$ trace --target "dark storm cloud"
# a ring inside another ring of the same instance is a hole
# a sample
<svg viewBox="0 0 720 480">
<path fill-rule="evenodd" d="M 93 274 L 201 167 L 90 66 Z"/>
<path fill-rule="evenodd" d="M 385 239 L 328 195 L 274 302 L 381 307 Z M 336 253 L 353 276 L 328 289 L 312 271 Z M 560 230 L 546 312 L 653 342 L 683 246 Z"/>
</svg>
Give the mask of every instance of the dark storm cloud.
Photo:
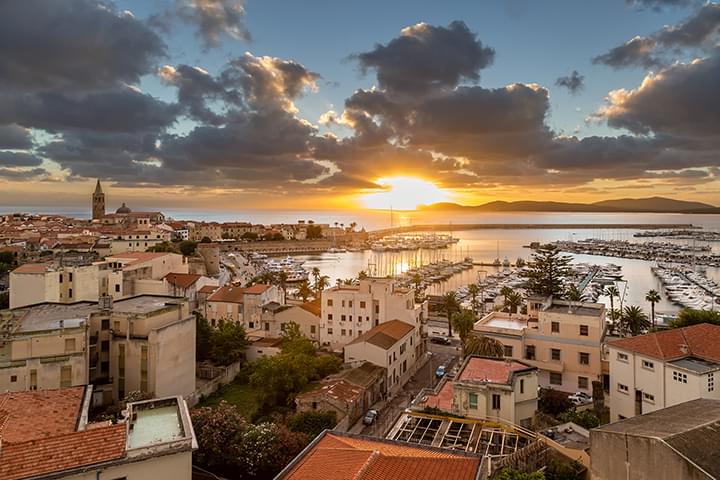
<svg viewBox="0 0 720 480">
<path fill-rule="evenodd" d="M 0 87 L 12 87 L 24 90 L 54 88 L 73 90 L 88 88 L 105 88 L 122 82 L 136 83 L 140 77 L 151 69 L 154 63 L 165 51 L 165 45 L 155 33 L 129 14 L 116 12 L 107 5 L 87 0 L 25 0 L 2 2 L 2 11 L 0 15 Z"/>
<path fill-rule="evenodd" d="M 710 48 L 716 43 L 720 29 L 720 3 L 706 3 L 691 16 L 679 24 L 665 27 L 646 37 L 637 36 L 620 46 L 613 48 L 608 52 L 593 58 L 593 63 L 600 64 L 605 64 L 614 68 L 620 68 L 632 66 L 640 66 L 649 68 L 672 63 L 673 56 L 684 49 Z"/>
<path fill-rule="evenodd" d="M 34 155 L 23 152 L 0 151 L 0 166 L 9 167 L 32 167 L 42 165 L 42 159 Z"/>
<path fill-rule="evenodd" d="M 383 45 L 379 44 L 371 51 L 355 55 L 364 71 L 374 69 L 381 87 L 391 91 L 410 95 L 421 94 L 433 89 L 454 87 L 462 80 L 478 81 L 479 71 L 492 63 L 495 53 L 493 49 L 483 45 L 462 21 L 454 21 L 446 27 L 436 26 L 420 23 L 403 29 L 400 36 Z"/>
<path fill-rule="evenodd" d="M 206 48 L 216 47 L 220 44 L 221 36 L 225 34 L 231 37 L 247 41 L 251 41 L 251 36 L 244 23 L 245 10 L 244 6 L 245 0 L 177 0 L 177 13 L 183 21 L 196 25 L 198 32 Z"/>
<path fill-rule="evenodd" d="M 43 175 L 47 174 L 46 170 L 42 168 L 38 168 L 27 170 L 19 170 L 4 168 L 0 168 L 0 178 L 4 178 L 8 180 L 15 181 L 19 181 L 34 180 Z"/>
<path fill-rule="evenodd" d="M 164 66 L 159 71 L 160 78 L 163 83 L 177 87 L 178 91 L 178 103 L 182 106 L 189 117 L 203 123 L 218 125 L 224 123 L 224 116 L 209 109 L 206 101 L 226 98 L 226 92 L 222 85 L 207 72 L 199 68 L 186 65 L 180 65 L 176 67 Z"/>
<path fill-rule="evenodd" d="M 568 89 L 570 93 L 575 94 L 579 93 L 584 87 L 584 81 L 585 77 L 579 74 L 577 70 L 575 70 L 568 76 L 563 76 L 558 78 L 555 83 L 556 86 L 566 88 Z"/>
<path fill-rule="evenodd" d="M 13 123 L 8 125 L 0 125 L 0 149 L 26 149 L 31 148 L 32 142 L 29 130 Z"/>
</svg>

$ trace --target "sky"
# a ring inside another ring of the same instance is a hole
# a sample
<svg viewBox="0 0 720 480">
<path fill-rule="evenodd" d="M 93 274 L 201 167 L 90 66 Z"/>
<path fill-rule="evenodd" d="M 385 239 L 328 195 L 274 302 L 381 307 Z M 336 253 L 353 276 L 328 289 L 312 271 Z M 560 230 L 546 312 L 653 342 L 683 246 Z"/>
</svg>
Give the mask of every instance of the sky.
<svg viewBox="0 0 720 480">
<path fill-rule="evenodd" d="M 613 198 L 661 196 L 720 204 L 720 4 L 685 0 L 521 1 L 404 0 L 363 2 L 252 0 L 24 0 L 0 0 L 0 206 L 84 206 L 99 177 L 112 205 L 233 209 L 406 208 L 437 201 L 477 204 L 494 200 L 547 200 L 589 202 Z"/>
</svg>

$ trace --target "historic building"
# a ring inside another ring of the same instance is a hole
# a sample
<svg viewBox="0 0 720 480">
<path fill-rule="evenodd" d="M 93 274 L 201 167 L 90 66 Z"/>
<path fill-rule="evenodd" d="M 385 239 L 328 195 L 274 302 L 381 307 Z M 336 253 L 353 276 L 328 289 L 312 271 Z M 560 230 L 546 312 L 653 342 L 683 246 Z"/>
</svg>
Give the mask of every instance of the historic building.
<svg viewBox="0 0 720 480">
<path fill-rule="evenodd" d="M 92 220 L 98 220 L 102 219 L 105 215 L 105 196 L 102 190 L 101 185 L 99 179 L 97 181 L 95 190 L 92 196 Z"/>
</svg>

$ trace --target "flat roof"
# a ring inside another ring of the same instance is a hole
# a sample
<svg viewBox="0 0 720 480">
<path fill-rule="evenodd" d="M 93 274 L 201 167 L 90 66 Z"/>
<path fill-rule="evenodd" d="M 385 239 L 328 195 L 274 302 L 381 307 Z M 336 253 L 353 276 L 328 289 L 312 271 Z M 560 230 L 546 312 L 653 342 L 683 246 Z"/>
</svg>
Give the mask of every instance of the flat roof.
<svg viewBox="0 0 720 480">
<path fill-rule="evenodd" d="M 583 316 L 591 316 L 596 317 L 600 316 L 602 309 L 600 308 L 595 308 L 582 305 L 573 305 L 571 308 L 570 305 L 564 304 L 557 304 L 553 303 L 553 304 L 543 310 L 543 312 L 562 313 Z"/>
<path fill-rule="evenodd" d="M 680 359 L 668 362 L 670 365 L 700 373 L 705 373 L 720 369 L 720 364 L 712 361 L 708 361 L 692 357 Z"/>
<path fill-rule="evenodd" d="M 113 302 L 112 310 L 121 313 L 128 313 L 145 314 L 166 308 L 169 304 L 176 305 L 179 297 L 155 295 L 140 295 L 124 299 Z"/>
<path fill-rule="evenodd" d="M 157 444 L 171 442 L 183 438 L 184 435 L 179 412 L 176 405 L 168 405 L 150 409 L 141 409 L 137 411 L 137 415 L 132 421 L 133 428 L 129 432 L 127 441 L 128 443 L 128 449 L 143 448 Z"/>
<path fill-rule="evenodd" d="M 64 328 L 76 328 L 85 324 L 90 313 L 97 309 L 97 305 L 93 302 L 80 302 L 71 304 L 62 304 L 46 303 L 33 306 L 20 308 L 15 311 L 23 312 L 19 318 L 17 332 L 26 332 Z"/>
<path fill-rule="evenodd" d="M 502 328 L 516 330 L 522 330 L 527 328 L 527 321 L 520 318 L 507 318 L 497 317 L 493 316 L 486 321 L 482 325 L 494 327 L 498 328 Z"/>
</svg>

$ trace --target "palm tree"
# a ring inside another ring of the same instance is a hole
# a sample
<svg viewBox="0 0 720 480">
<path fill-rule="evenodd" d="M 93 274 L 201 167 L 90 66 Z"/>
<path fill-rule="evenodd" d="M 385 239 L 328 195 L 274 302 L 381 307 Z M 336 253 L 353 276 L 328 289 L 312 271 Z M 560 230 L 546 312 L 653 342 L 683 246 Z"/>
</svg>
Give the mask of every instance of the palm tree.
<svg viewBox="0 0 720 480">
<path fill-rule="evenodd" d="M 485 357 L 489 357 L 500 358 L 504 357 L 504 345 L 499 341 L 489 337 L 477 335 L 469 335 L 463 346 L 463 351 L 464 355 L 477 355 Z"/>
<path fill-rule="evenodd" d="M 516 313 L 522 304 L 522 295 L 517 292 L 511 291 L 509 295 L 505 298 L 504 307 L 508 309 L 509 314 Z"/>
<path fill-rule="evenodd" d="M 275 281 L 275 276 L 272 272 L 268 271 L 264 271 L 258 278 L 259 283 L 268 284 L 273 284 Z"/>
<path fill-rule="evenodd" d="M 480 292 L 480 287 L 476 284 L 470 284 L 468 287 L 468 292 L 471 297 L 471 306 L 473 314 L 477 314 L 478 309 L 479 305 L 477 298 Z"/>
<path fill-rule="evenodd" d="M 647 301 L 651 304 L 651 322 L 654 330 L 656 326 L 655 315 L 655 304 L 659 302 L 661 298 L 659 294 L 656 290 L 652 289 L 647 292 L 645 299 Z"/>
<path fill-rule="evenodd" d="M 611 305 L 610 306 L 610 318 L 614 325 L 615 323 L 620 317 L 614 307 L 614 298 L 620 296 L 619 291 L 615 285 L 612 285 L 607 288 L 604 293 L 609 297 Z"/>
<path fill-rule="evenodd" d="M 280 287 L 283 291 L 283 293 L 286 293 L 286 288 L 288 277 L 288 273 L 285 271 L 280 271 L 277 276 L 277 281 Z"/>
<path fill-rule="evenodd" d="M 442 296 L 442 309 L 446 314 L 448 322 L 448 326 L 449 336 L 452 337 L 452 320 L 451 322 L 452 315 L 460 309 L 459 301 L 457 295 L 455 291 L 449 291 Z"/>
<path fill-rule="evenodd" d="M 318 281 L 320 276 L 320 271 L 319 267 L 313 267 L 311 271 L 312 277 L 313 275 L 315 288 L 317 290 Z"/>
<path fill-rule="evenodd" d="M 571 302 L 581 302 L 585 299 L 575 284 L 571 284 L 567 290 L 565 295 L 567 299 Z"/>
<path fill-rule="evenodd" d="M 509 295 L 513 292 L 512 288 L 511 288 L 507 286 L 503 286 L 500 290 L 500 295 L 504 298 L 504 302 L 506 303 Z"/>
<path fill-rule="evenodd" d="M 368 275 L 366 271 L 362 270 L 361 270 L 358 275 L 358 279 L 361 280 L 368 278 Z"/>
<path fill-rule="evenodd" d="M 323 275 L 318 278 L 316 285 L 316 289 L 317 295 L 321 295 L 320 294 L 329 284 L 329 277 L 325 275 Z"/>
<path fill-rule="evenodd" d="M 466 309 L 462 309 L 452 315 L 452 324 L 459 335 L 462 343 L 464 346 L 465 341 L 473 328 L 476 318 L 472 311 Z"/>
<path fill-rule="evenodd" d="M 639 306 L 626 306 L 622 314 L 621 323 L 624 331 L 628 331 L 633 335 L 639 335 L 644 330 L 650 327 L 650 323 L 646 315 Z"/>
<path fill-rule="evenodd" d="M 307 300 L 313 293 L 313 292 L 308 283 L 307 280 L 304 281 L 299 284 L 298 294 L 304 302 L 307 302 Z"/>
</svg>

